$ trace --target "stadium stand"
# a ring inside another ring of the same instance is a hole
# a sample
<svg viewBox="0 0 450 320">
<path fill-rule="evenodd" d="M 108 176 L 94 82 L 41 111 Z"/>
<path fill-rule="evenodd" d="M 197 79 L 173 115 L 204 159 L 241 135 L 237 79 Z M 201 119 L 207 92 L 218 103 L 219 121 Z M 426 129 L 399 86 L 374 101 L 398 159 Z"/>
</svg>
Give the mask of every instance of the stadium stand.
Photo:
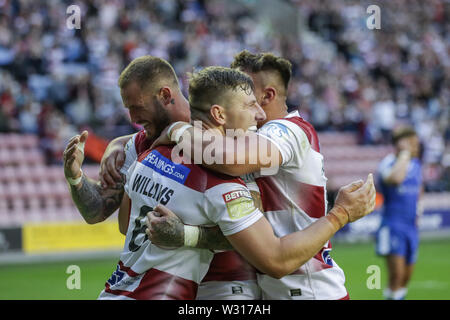
<svg viewBox="0 0 450 320">
<path fill-rule="evenodd" d="M 62 152 L 70 137 L 87 128 L 105 141 L 135 131 L 122 104 L 117 84 L 119 73 L 133 58 L 146 54 L 159 56 L 170 61 L 178 74 L 183 91 L 187 91 L 187 72 L 209 65 L 229 65 L 234 55 L 244 48 L 254 52 L 271 51 L 293 62 L 293 73 L 287 101 L 291 111 L 296 109 L 320 131 L 320 138 L 330 190 L 365 176 L 376 169 L 378 161 L 390 151 L 387 143 L 390 131 L 397 123 L 410 123 L 416 128 L 423 143 L 425 170 L 424 182 L 427 193 L 428 205 L 448 203 L 450 184 L 450 70 L 447 9 L 443 0 L 373 1 L 292 0 L 278 1 L 277 11 L 259 1 L 140 0 L 90 1 L 79 3 L 82 12 L 81 29 L 69 30 L 65 23 L 67 2 L 0 0 L 0 133 L 0 186 L 0 225 L 13 225 L 25 220 L 80 219 L 69 198 L 61 167 Z M 373 4 L 381 5 L 383 16 L 381 30 L 368 30 L 366 26 L 366 7 Z M 86 167 L 87 174 L 95 178 L 98 166 L 93 164 Z"/>
<path fill-rule="evenodd" d="M 0 134 L 0 227 L 7 227 L 18 226 L 30 222 L 41 222 L 76 221 L 81 219 L 71 199 L 61 165 L 46 165 L 43 154 L 39 147 L 39 141 L 37 136 L 28 134 Z M 84 172 L 89 176 L 95 178 L 98 172 L 98 165 L 86 165 Z"/>
<path fill-rule="evenodd" d="M 78 221 L 82 219 L 71 199 L 65 179 L 62 167 L 58 165 L 46 165 L 36 136 L 16 134 L 0 134 L 0 189 L 0 227 L 12 227 L 31 222 L 45 222 Z M 360 146 L 356 144 L 356 138 L 354 134 L 342 133 L 326 133 L 318 135 L 322 143 L 322 151 L 325 157 L 325 168 L 328 179 L 328 189 L 334 190 L 356 179 L 363 179 L 371 172 L 375 172 L 379 162 L 392 149 L 384 146 Z M 425 209 L 450 208 L 450 193 L 445 191 L 440 193 L 427 193 L 425 197 Z M 84 165 L 84 173 L 93 179 L 97 176 L 99 168 L 97 164 Z"/>
</svg>

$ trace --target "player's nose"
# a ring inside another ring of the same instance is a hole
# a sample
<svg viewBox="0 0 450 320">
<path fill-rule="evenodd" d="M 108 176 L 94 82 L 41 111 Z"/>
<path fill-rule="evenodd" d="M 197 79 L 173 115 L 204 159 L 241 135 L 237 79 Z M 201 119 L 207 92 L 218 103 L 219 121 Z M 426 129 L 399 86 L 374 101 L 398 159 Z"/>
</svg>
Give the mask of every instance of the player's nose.
<svg viewBox="0 0 450 320">
<path fill-rule="evenodd" d="M 264 111 L 260 105 L 258 104 L 256 104 L 256 108 L 255 119 L 257 122 L 262 121 L 264 121 L 266 119 L 266 115 Z"/>
</svg>

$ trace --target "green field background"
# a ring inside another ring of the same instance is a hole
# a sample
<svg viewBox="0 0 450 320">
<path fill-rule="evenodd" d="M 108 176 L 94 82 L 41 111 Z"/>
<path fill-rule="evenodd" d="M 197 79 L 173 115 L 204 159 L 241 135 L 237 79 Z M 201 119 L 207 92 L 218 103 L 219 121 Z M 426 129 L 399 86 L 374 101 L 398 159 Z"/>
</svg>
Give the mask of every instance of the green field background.
<svg viewBox="0 0 450 320">
<path fill-rule="evenodd" d="M 105 282 L 115 269 L 118 258 L 109 259 L 70 261 L 61 262 L 0 266 L 0 299 L 95 299 L 103 288 Z M 374 243 L 358 244 L 333 243 L 332 257 L 344 270 L 346 277 L 346 286 L 349 292 L 351 299 L 376 300 L 382 299 L 382 290 L 386 283 L 387 275 L 384 260 L 374 255 Z M 440 300 L 450 300 L 450 240 L 421 242 L 418 259 L 415 272 L 409 286 L 409 291 L 407 299 Z M 69 276 L 66 272 L 68 265 L 79 265 L 81 272 L 81 289 L 67 290 L 66 281 Z M 366 269 L 371 265 L 378 265 L 381 270 L 381 289 L 368 289 L 366 284 L 369 276 Z"/>
</svg>

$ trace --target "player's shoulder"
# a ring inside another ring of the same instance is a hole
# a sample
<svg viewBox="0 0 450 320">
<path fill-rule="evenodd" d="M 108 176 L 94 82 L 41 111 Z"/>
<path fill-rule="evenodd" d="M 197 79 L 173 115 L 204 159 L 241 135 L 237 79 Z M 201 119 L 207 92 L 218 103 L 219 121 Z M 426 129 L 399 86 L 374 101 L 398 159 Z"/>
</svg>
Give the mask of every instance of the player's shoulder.
<svg viewBox="0 0 450 320">
<path fill-rule="evenodd" d="M 295 111 L 290 113 L 285 117 L 281 119 L 278 120 L 281 120 L 288 121 L 296 125 L 304 130 L 312 133 L 316 133 L 316 131 L 312 124 L 310 123 L 302 117 L 301 116 L 298 111 Z"/>
<path fill-rule="evenodd" d="M 316 131 L 312 124 L 307 121 L 300 116 L 297 110 L 296 112 L 289 114 L 284 120 L 294 124 L 304 132 L 308 138 L 309 141 L 312 145 L 316 140 L 318 143 L 318 136 Z"/>
<path fill-rule="evenodd" d="M 267 132 L 273 132 L 278 130 L 278 135 L 282 134 L 289 135 L 293 135 L 299 137 L 306 137 L 309 143 L 314 149 L 318 151 L 320 150 L 319 139 L 316 131 L 312 124 L 307 121 L 301 117 L 297 110 L 287 115 L 286 117 L 272 120 L 266 123 L 262 128 Z"/>
</svg>

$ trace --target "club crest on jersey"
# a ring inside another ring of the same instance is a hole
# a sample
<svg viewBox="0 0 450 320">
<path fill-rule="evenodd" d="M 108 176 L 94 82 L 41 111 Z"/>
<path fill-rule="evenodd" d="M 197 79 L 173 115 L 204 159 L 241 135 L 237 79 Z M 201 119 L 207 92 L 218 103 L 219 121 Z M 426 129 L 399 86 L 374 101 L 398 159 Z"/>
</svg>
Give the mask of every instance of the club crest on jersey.
<svg viewBox="0 0 450 320">
<path fill-rule="evenodd" d="M 231 219 L 238 219 L 250 214 L 256 209 L 250 192 L 247 190 L 234 190 L 236 191 L 231 191 L 222 195 L 226 205 L 228 213 Z"/>
<path fill-rule="evenodd" d="M 333 261 L 330 254 L 330 250 L 323 250 L 322 255 L 321 253 L 323 261 L 328 265 L 332 266 L 333 268 Z"/>
<path fill-rule="evenodd" d="M 267 129 L 266 129 L 269 136 L 274 135 L 272 136 L 276 136 L 280 138 L 288 139 L 289 137 L 289 132 L 286 126 L 279 123 L 271 123 L 267 125 Z"/>
</svg>

